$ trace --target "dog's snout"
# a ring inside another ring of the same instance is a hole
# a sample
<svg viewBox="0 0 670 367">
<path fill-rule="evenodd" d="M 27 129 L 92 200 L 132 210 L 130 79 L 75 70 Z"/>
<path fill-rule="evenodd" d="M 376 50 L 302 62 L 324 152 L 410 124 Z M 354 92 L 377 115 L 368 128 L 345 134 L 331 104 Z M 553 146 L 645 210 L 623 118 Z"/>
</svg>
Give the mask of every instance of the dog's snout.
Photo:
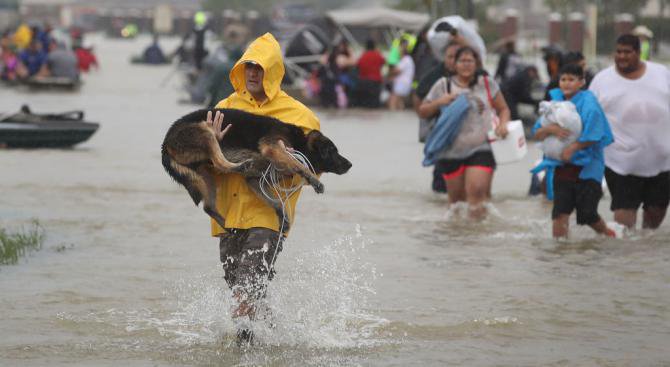
<svg viewBox="0 0 670 367">
<path fill-rule="evenodd" d="M 352 163 L 350 161 L 343 157 L 342 156 L 340 162 L 338 162 L 338 168 L 337 172 L 334 173 L 338 174 L 343 174 L 347 172 L 352 167 Z"/>
</svg>

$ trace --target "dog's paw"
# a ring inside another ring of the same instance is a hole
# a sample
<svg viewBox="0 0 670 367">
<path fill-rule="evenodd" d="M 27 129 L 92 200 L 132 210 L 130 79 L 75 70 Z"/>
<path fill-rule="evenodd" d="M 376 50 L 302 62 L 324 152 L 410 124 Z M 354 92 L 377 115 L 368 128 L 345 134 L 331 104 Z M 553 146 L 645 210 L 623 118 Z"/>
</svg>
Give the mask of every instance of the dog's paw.
<svg viewBox="0 0 670 367">
<path fill-rule="evenodd" d="M 325 188 L 325 186 L 319 181 L 315 181 L 317 182 L 312 183 L 312 187 L 314 188 L 315 192 L 320 194 L 324 192 Z"/>
<path fill-rule="evenodd" d="M 291 225 L 288 219 L 283 219 L 281 223 L 281 231 L 284 235 L 288 235 L 289 230 Z"/>
</svg>

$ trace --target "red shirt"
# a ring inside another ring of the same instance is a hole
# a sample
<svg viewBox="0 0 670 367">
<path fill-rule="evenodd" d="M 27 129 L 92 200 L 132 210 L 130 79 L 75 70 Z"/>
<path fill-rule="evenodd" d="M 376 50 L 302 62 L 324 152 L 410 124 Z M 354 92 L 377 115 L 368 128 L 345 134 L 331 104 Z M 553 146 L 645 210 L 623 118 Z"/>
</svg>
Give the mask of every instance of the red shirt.
<svg viewBox="0 0 670 367">
<path fill-rule="evenodd" d="M 78 60 L 79 66 L 80 71 L 89 71 L 90 66 L 93 65 L 98 66 L 96 57 L 93 53 L 88 50 L 84 48 L 77 48 L 75 51 Z"/>
<path fill-rule="evenodd" d="M 368 50 L 363 53 L 360 58 L 357 64 L 359 72 L 359 78 L 362 79 L 375 81 L 380 82 L 382 81 L 381 69 L 385 63 L 385 60 L 383 56 L 379 51 L 375 50 Z"/>
</svg>

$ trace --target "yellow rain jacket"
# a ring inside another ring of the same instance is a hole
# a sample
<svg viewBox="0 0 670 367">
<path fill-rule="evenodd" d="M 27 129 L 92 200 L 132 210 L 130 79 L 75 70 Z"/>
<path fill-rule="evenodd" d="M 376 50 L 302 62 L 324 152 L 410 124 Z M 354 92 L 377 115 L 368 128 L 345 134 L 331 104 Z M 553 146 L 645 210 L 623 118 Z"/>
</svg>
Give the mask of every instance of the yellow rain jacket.
<svg viewBox="0 0 670 367">
<path fill-rule="evenodd" d="M 215 108 L 234 108 L 261 115 L 269 116 L 300 127 L 306 132 L 320 129 L 320 123 L 312 111 L 280 89 L 280 85 L 285 72 L 279 43 L 270 33 L 266 33 L 252 42 L 230 72 L 230 80 L 235 92 L 217 104 Z M 217 177 L 217 209 L 225 219 L 225 228 L 247 229 L 254 227 L 262 227 L 279 231 L 279 224 L 275 211 L 250 190 L 242 176 L 238 174 L 222 174 Z M 260 64 L 264 71 L 263 87 L 268 98 L 263 104 L 255 101 L 246 89 L 245 76 L 245 63 L 250 61 Z M 290 220 L 294 219 L 295 208 L 300 192 L 298 191 L 289 198 L 287 205 L 287 210 Z M 212 219 L 211 224 L 212 237 L 222 234 L 224 230 Z M 293 182 L 300 182 L 299 178 L 295 176 Z"/>
<path fill-rule="evenodd" d="M 16 46 L 20 50 L 24 49 L 28 47 L 31 41 L 32 37 L 32 31 L 28 25 L 23 22 L 17 29 L 13 35 L 13 41 Z"/>
</svg>

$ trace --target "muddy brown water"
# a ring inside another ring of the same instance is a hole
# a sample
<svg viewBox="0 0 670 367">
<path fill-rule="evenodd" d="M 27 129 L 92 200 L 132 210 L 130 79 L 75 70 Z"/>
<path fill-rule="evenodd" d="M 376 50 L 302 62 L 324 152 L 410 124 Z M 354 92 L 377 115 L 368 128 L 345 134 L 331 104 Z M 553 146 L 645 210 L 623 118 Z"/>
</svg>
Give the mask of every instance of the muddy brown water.
<svg viewBox="0 0 670 367">
<path fill-rule="evenodd" d="M 475 366 L 661 366 L 670 364 L 670 229 L 668 221 L 656 232 L 639 232 L 625 239 L 601 239 L 585 228 L 572 228 L 572 239 L 558 244 L 550 238 L 550 205 L 539 198 L 527 198 L 528 169 L 540 153 L 533 147 L 524 162 L 498 167 L 490 217 L 480 224 L 447 213 L 444 197 L 429 192 L 430 170 L 420 166 L 422 146 L 416 140 L 416 119 L 412 114 L 377 111 L 317 111 L 323 130 L 355 165 L 346 176 L 323 175 L 326 192 L 320 196 L 305 187 L 298 209 L 298 218 L 277 264 L 278 273 L 267 294 L 275 328 L 257 325 L 257 345 L 243 350 L 234 344 L 235 326 L 230 319 L 230 302 L 219 265 L 217 241 L 209 236 L 209 220 L 202 211 L 192 205 L 185 191 L 171 181 L 160 165 L 159 147 L 169 123 L 197 107 L 177 104 L 177 77 L 161 85 L 171 68 L 131 66 L 127 58 L 150 42 L 147 37 L 130 42 L 93 37 L 103 68 L 87 76 L 80 93 L 31 92 L 12 89 L 0 89 L 0 111 L 12 112 L 24 102 L 43 112 L 85 109 L 87 118 L 102 124 L 91 140 L 71 150 L 0 150 L 0 225 L 14 230 L 37 217 L 47 232 L 45 247 L 15 265 L 0 267 L 0 366 L 244 366 L 248 365 Z M 599 207 L 607 222 L 612 220 L 607 196 Z"/>
</svg>

